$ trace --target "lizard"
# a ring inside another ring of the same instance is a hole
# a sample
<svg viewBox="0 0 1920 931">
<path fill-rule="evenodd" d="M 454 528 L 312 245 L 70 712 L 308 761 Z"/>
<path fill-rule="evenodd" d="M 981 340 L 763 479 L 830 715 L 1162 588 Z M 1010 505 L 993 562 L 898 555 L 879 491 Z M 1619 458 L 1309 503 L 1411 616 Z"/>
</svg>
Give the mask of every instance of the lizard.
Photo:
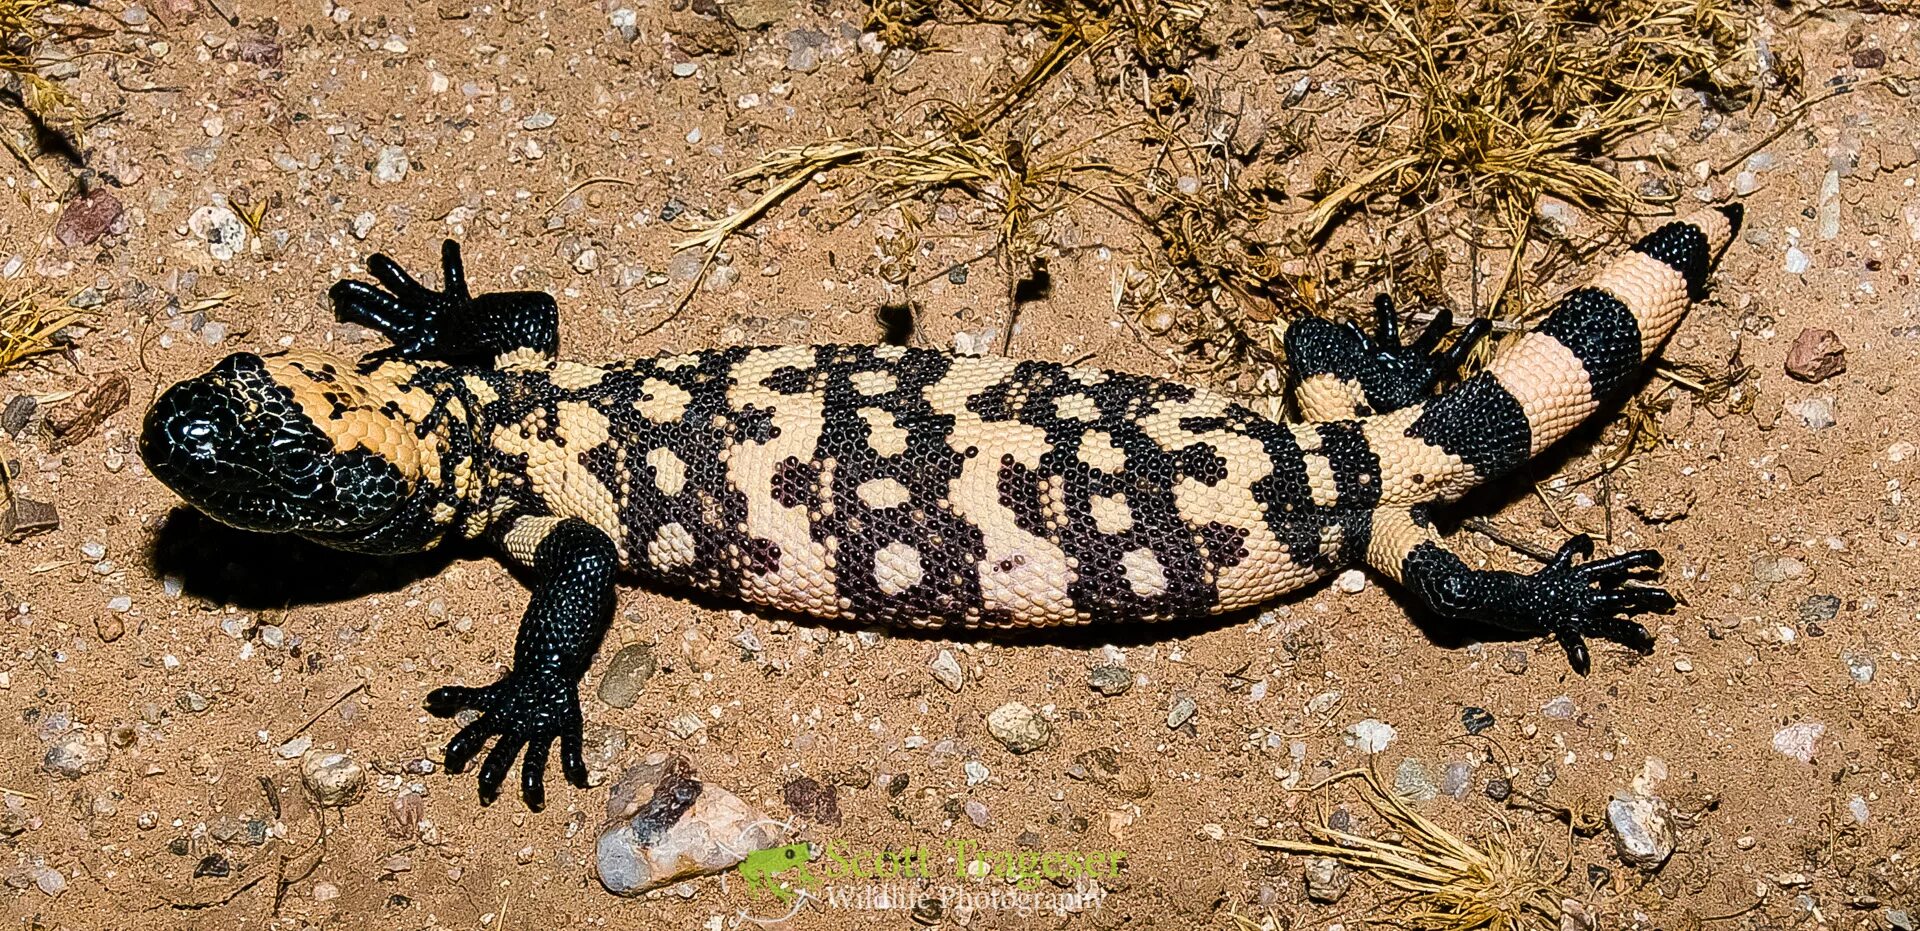
<svg viewBox="0 0 1920 931">
<path fill-rule="evenodd" d="M 1590 671 L 1589 636 L 1649 652 L 1654 641 L 1635 615 L 1672 612 L 1676 599 L 1653 583 L 1663 559 L 1651 549 L 1594 559 L 1592 538 L 1576 534 L 1532 574 L 1470 567 L 1435 524 L 1435 508 L 1514 471 L 1632 386 L 1706 283 L 1743 217 L 1737 202 L 1662 224 L 1554 304 L 1539 325 L 1504 339 L 1483 370 L 1461 379 L 1456 369 L 1487 328 L 1483 317 L 1440 350 L 1452 321 L 1443 311 L 1413 343 L 1401 344 L 1391 300 L 1378 302 L 1376 332 L 1311 316 L 1287 327 L 1282 341 L 1299 422 L 1273 420 L 1208 389 L 1101 369 L 888 345 L 727 347 L 594 366 L 559 358 L 559 306 L 541 291 L 469 294 L 459 244 L 443 243 L 441 290 L 429 290 L 382 253 L 367 260 L 376 283 L 342 279 L 329 292 L 338 317 L 382 332 L 390 344 L 355 360 L 303 349 L 236 353 L 160 394 L 143 420 L 139 448 L 150 473 L 200 512 L 243 530 L 295 534 L 341 550 L 381 554 L 421 551 L 453 538 L 487 539 L 533 576 L 508 672 L 489 685 L 435 688 L 424 702 L 432 714 L 479 713 L 446 743 L 446 768 L 460 774 L 493 742 L 477 774 L 481 802 L 491 804 L 517 761 L 524 803 L 539 810 L 554 741 L 568 782 L 585 787 L 578 686 L 612 620 L 622 573 L 656 586 L 699 590 L 794 614 L 960 631 L 1196 618 L 1251 609 L 1357 563 L 1392 579 L 1437 618 L 1557 638 L 1576 673 Z"/>
</svg>

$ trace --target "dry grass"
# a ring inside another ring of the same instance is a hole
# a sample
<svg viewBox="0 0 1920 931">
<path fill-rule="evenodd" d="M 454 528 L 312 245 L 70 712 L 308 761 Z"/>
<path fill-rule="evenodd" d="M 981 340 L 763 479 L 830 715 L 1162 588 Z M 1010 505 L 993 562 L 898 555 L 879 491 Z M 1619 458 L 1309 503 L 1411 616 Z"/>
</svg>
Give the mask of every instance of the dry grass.
<svg viewBox="0 0 1920 931">
<path fill-rule="evenodd" d="M 0 373 L 25 360 L 57 349 L 56 336 L 61 329 L 82 319 L 80 312 L 61 306 L 51 305 L 38 295 L 0 297 Z"/>
<path fill-rule="evenodd" d="M 762 191 L 752 202 L 676 243 L 676 248 L 703 248 L 709 266 L 726 241 L 789 197 L 815 182 L 853 188 L 857 199 L 870 195 L 896 203 L 954 190 L 983 205 L 996 217 L 992 253 L 998 253 L 1012 286 L 1041 263 L 1038 225 L 1071 205 L 1136 183 L 1128 174 L 1086 152 L 1094 139 L 1125 129 L 1124 125 L 1074 142 L 1048 137 L 1023 127 L 1035 124 L 1033 100 L 1062 72 L 1087 56 L 1116 48 L 1153 73 L 1163 75 L 1191 59 L 1204 9 L 1182 0 L 1023 0 L 1013 3 L 955 4 L 956 12 L 933 0 L 878 0 L 870 8 L 867 26 L 893 47 L 924 48 L 933 44 L 928 30 L 950 12 L 953 21 L 1039 31 L 1045 42 L 1030 64 L 978 104 L 937 103 L 923 108 L 920 124 L 911 130 L 886 129 L 879 139 L 846 137 L 771 151 L 755 165 L 731 177 L 736 184 L 759 184 Z"/>
<path fill-rule="evenodd" d="M 1357 161 L 1368 166 L 1319 201 L 1302 220 L 1299 231 L 1307 241 L 1319 240 L 1334 219 L 1369 195 L 1384 193 L 1405 200 L 1427 200 L 1445 191 L 1462 191 L 1469 206 L 1489 210 L 1510 232 L 1543 194 L 1615 212 L 1632 210 L 1636 199 L 1615 175 L 1593 163 L 1625 138 L 1658 122 L 1667 111 L 1670 93 L 1685 84 L 1702 84 L 1731 95 L 1739 90 L 1714 78 L 1744 38 L 1742 22 L 1724 0 L 1629 0 L 1591 3 L 1580 0 L 1469 0 L 1457 3 L 1420 2 L 1402 8 L 1390 0 L 1373 0 L 1356 10 L 1364 44 L 1354 50 L 1380 65 L 1377 89 L 1390 114 Z"/>
<path fill-rule="evenodd" d="M 1396 893 L 1382 921 L 1424 931 L 1553 931 L 1559 927 L 1562 900 L 1568 897 L 1559 885 L 1569 871 L 1565 864 L 1547 865 L 1543 846 L 1523 852 L 1505 831 L 1479 846 L 1429 820 L 1385 789 L 1371 771 L 1354 770 L 1332 776 L 1308 792 L 1343 783 L 1356 784 L 1358 799 L 1383 821 L 1382 839 L 1364 837 L 1311 821 L 1304 826 L 1313 840 L 1254 840 L 1257 846 L 1300 856 L 1329 858 L 1377 880 Z"/>
<path fill-rule="evenodd" d="M 49 10 L 70 5 L 64 0 L 0 0 L 0 72 L 9 75 L 18 82 L 18 100 L 29 114 L 43 125 L 67 136 L 70 142 L 77 141 L 71 131 L 76 118 L 75 101 L 63 88 L 39 73 L 39 49 L 48 39 L 53 28 L 45 19 Z"/>
</svg>

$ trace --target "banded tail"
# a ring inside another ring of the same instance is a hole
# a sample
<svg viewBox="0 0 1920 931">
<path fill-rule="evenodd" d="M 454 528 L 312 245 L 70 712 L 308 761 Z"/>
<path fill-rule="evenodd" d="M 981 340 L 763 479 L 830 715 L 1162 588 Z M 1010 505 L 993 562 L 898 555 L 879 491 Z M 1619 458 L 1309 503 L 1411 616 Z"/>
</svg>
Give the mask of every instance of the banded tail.
<svg viewBox="0 0 1920 931">
<path fill-rule="evenodd" d="M 1661 347 L 1692 302 L 1705 296 L 1707 278 L 1742 222 L 1742 207 L 1735 205 L 1707 209 L 1654 230 L 1599 272 L 1590 284 L 1566 294 L 1540 326 L 1505 344 L 1486 369 L 1430 402 L 1369 420 L 1367 432 L 1382 461 L 1382 504 L 1408 505 L 1456 498 L 1478 484 L 1506 474 L 1564 436 L 1606 402 L 1633 384 L 1641 365 Z"/>
</svg>

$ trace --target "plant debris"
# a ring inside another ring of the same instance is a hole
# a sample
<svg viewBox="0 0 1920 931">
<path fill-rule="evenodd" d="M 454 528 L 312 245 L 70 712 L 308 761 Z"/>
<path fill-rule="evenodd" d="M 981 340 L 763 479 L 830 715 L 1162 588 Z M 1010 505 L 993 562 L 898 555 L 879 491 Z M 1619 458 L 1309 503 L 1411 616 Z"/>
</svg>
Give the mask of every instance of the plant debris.
<svg viewBox="0 0 1920 931">
<path fill-rule="evenodd" d="M 5 371 L 23 360 L 59 349 L 59 334 L 62 329 L 82 319 L 82 314 L 76 310 L 51 304 L 42 294 L 27 294 L 0 299 L 0 373 Z"/>
<path fill-rule="evenodd" d="M 110 416 L 125 407 L 130 397 L 130 384 L 124 375 L 115 374 L 97 383 L 75 402 L 49 413 L 44 423 L 49 439 L 49 450 L 55 452 L 85 440 Z"/>
<path fill-rule="evenodd" d="M 1299 856 L 1326 858 L 1382 882 L 1400 894 L 1392 906 L 1394 914 L 1381 920 L 1425 931 L 1549 931 L 1559 928 L 1567 865 L 1547 866 L 1540 850 L 1519 850 L 1506 830 L 1479 846 L 1427 819 L 1382 786 L 1375 775 L 1363 769 L 1338 773 L 1305 792 L 1341 783 L 1357 783 L 1359 800 L 1384 821 L 1383 841 L 1332 827 L 1324 821 L 1304 824 L 1313 841 L 1253 840 L 1257 846 Z"/>
</svg>

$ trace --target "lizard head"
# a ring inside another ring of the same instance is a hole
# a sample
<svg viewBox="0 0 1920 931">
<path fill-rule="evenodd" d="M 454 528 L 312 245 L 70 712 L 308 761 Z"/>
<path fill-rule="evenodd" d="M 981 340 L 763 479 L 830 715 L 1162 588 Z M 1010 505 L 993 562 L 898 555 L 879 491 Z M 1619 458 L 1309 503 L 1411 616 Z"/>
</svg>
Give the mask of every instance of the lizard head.
<svg viewBox="0 0 1920 931">
<path fill-rule="evenodd" d="M 369 392 L 384 382 L 358 373 L 350 363 L 312 354 L 287 354 L 266 358 L 245 352 L 230 355 L 205 374 L 183 381 L 161 395 L 146 416 L 139 449 L 150 471 L 189 504 L 223 523 L 248 530 L 326 535 L 350 535 L 378 527 L 403 504 L 420 472 L 424 443 L 404 418 L 398 404 L 373 405 Z"/>
</svg>

